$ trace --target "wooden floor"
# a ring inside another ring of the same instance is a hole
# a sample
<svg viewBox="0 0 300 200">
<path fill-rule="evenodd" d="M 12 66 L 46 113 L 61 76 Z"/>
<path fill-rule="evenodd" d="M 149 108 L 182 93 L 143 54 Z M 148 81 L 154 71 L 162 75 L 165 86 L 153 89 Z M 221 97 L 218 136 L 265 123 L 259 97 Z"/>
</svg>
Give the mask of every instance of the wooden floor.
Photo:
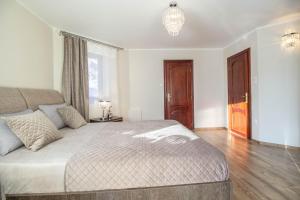
<svg viewBox="0 0 300 200">
<path fill-rule="evenodd" d="M 233 195 L 234 199 L 249 200 L 258 200 L 262 199 L 283 200 L 289 199 L 300 200 L 300 151 L 295 149 L 291 150 L 286 150 L 282 148 L 266 146 L 252 142 L 248 142 L 240 138 L 232 137 L 225 131 L 197 131 L 198 135 L 208 142 L 220 149 L 226 156 L 229 163 L 230 177 L 233 184 Z"/>
</svg>

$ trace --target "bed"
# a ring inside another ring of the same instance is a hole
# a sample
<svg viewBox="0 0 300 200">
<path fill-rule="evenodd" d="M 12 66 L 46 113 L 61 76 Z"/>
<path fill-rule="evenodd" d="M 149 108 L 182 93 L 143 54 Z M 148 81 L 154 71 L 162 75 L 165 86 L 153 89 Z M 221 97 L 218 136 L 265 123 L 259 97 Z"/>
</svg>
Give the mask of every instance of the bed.
<svg viewBox="0 0 300 200">
<path fill-rule="evenodd" d="M 160 199 L 222 199 L 226 200 L 231 198 L 231 191 L 227 161 L 223 154 L 217 149 L 204 141 L 176 121 L 143 121 L 141 122 L 106 123 L 92 123 L 75 130 L 67 128 L 61 129 L 64 137 L 56 142 L 50 144 L 36 152 L 32 152 L 23 147 L 0 158 L 0 179 L 2 198 L 13 199 L 98 199 L 122 199 L 126 200 L 145 199 L 155 200 Z M 63 99 L 58 92 L 51 90 L 21 89 L 14 88 L 0 88 L 0 113 L 16 112 L 29 108 L 35 110 L 39 104 L 51 104 L 62 103 Z"/>
</svg>

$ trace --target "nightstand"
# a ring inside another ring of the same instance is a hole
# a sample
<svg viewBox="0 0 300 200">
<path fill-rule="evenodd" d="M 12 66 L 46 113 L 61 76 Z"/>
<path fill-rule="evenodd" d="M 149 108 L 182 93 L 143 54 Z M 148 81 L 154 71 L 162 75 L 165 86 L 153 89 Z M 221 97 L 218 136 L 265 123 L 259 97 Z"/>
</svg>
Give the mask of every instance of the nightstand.
<svg viewBox="0 0 300 200">
<path fill-rule="evenodd" d="M 99 118 L 96 118 L 90 119 L 90 123 L 94 123 L 109 122 L 122 122 L 123 120 L 123 118 L 121 117 L 114 116 L 110 119 L 103 120 Z"/>
</svg>

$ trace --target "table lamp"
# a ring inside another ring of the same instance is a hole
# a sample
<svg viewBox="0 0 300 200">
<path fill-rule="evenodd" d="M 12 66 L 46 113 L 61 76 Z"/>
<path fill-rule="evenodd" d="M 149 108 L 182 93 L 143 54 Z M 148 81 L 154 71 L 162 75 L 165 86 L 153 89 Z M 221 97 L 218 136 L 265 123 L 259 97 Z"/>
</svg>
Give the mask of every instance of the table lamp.
<svg viewBox="0 0 300 200">
<path fill-rule="evenodd" d="M 110 117 L 111 109 L 111 102 L 109 101 L 100 100 L 99 103 L 100 106 L 102 110 L 102 117 L 99 118 L 104 121 L 105 120 L 109 119 L 111 116 Z"/>
</svg>

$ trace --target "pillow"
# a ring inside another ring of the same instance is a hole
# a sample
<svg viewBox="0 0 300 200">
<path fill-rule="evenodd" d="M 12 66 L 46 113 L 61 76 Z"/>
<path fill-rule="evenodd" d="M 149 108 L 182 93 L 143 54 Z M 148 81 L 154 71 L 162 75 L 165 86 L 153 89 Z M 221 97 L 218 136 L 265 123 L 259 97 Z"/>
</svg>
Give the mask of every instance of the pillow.
<svg viewBox="0 0 300 200">
<path fill-rule="evenodd" d="M 57 109 L 58 108 L 64 107 L 67 105 L 65 104 L 56 104 L 54 105 L 39 105 L 39 109 L 52 121 L 57 128 L 57 129 L 61 129 L 61 128 L 65 127 L 65 125 L 60 115 L 58 114 Z"/>
<path fill-rule="evenodd" d="M 76 129 L 87 124 L 87 122 L 85 120 L 77 110 L 71 106 L 67 106 L 65 107 L 56 109 L 62 118 L 65 124 L 71 128 Z"/>
<path fill-rule="evenodd" d="M 55 126 L 40 110 L 30 114 L 18 116 L 6 117 L 4 118 L 7 123 L 8 127 L 13 131 L 24 144 L 27 148 L 33 151 L 36 151 L 50 143 L 59 139 L 63 137 L 62 136 Z"/>
<path fill-rule="evenodd" d="M 22 141 L 11 131 L 4 120 L 0 118 L 0 155 L 3 156 L 10 152 L 15 150 L 23 145 Z M 24 111 L 16 113 L 4 114 L 0 115 L 0 117 L 7 116 L 14 116 L 27 114 L 33 112 L 33 111 L 29 109 Z"/>
</svg>

